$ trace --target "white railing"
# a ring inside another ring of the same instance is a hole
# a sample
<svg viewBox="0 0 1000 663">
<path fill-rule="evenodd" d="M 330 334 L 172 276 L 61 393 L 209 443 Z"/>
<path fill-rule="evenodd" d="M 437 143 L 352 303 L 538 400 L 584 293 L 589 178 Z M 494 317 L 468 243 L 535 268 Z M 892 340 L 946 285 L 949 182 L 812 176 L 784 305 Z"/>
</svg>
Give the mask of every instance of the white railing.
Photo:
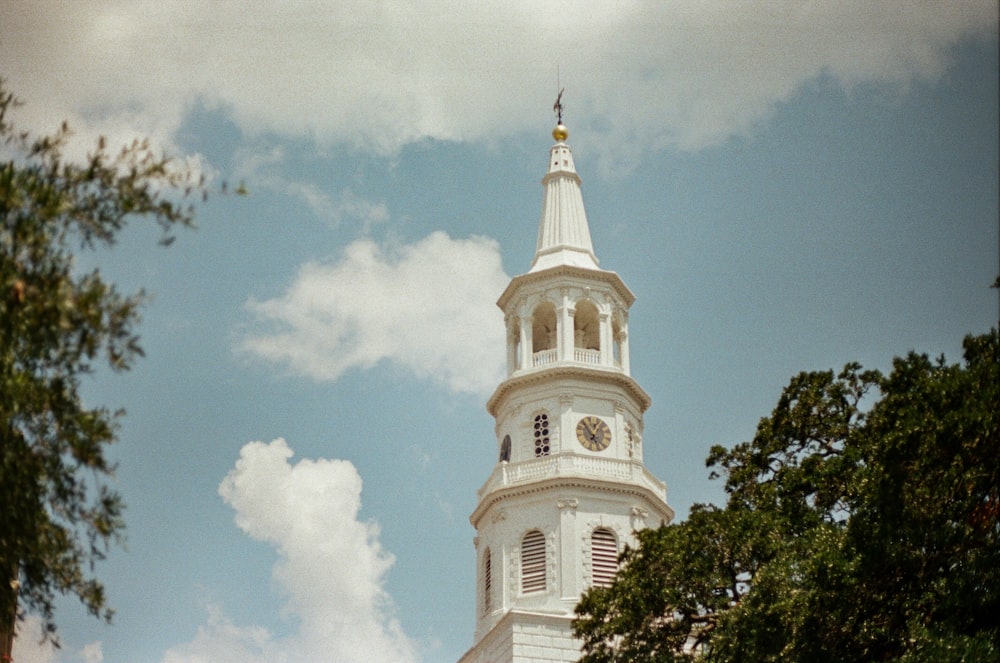
<svg viewBox="0 0 1000 663">
<path fill-rule="evenodd" d="M 589 364 L 600 364 L 601 357 L 599 350 L 594 350 L 579 348 L 574 348 L 574 360 L 577 362 Z"/>
<path fill-rule="evenodd" d="M 666 485 L 654 477 L 640 461 L 602 458 L 571 453 L 558 454 L 560 455 L 542 457 L 516 463 L 500 463 L 478 492 L 480 497 L 495 490 L 556 477 L 578 477 L 613 480 L 643 486 L 664 497 Z"/>
<path fill-rule="evenodd" d="M 549 349 L 533 353 L 533 366 L 541 366 L 551 364 L 557 361 L 557 349 Z"/>
</svg>

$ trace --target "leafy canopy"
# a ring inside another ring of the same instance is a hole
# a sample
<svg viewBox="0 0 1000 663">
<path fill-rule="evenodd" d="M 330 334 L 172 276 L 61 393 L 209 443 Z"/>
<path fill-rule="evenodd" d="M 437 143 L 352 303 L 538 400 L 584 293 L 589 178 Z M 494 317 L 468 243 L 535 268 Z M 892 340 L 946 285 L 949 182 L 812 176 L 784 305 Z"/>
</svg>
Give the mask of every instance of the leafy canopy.
<svg viewBox="0 0 1000 663">
<path fill-rule="evenodd" d="M 9 649 L 14 619 L 31 610 L 43 616 L 48 633 L 54 633 L 53 608 L 56 594 L 75 594 L 91 614 L 111 619 L 103 587 L 93 574 L 94 566 L 123 532 L 122 499 L 108 484 L 114 469 L 105 457 L 105 448 L 116 440 L 119 412 L 82 402 L 79 381 L 103 364 L 115 371 L 126 371 L 142 353 L 136 330 L 144 293 L 122 294 L 96 270 L 81 274 L 74 266 L 74 252 L 111 246 L 128 222 L 142 217 L 160 226 L 164 243 L 170 243 L 172 229 L 193 225 L 193 201 L 204 195 L 203 181 L 189 169 L 155 153 L 141 140 L 112 153 L 102 138 L 83 163 L 65 159 L 63 151 L 70 134 L 65 124 L 55 134 L 36 138 L 17 130 L 8 119 L 17 102 L 0 80 L 0 183 L 0 636 L 0 646 Z"/>
<path fill-rule="evenodd" d="M 714 447 L 707 461 L 714 478 L 724 478 L 728 499 L 724 508 L 696 505 L 686 522 L 637 533 L 639 547 L 622 553 L 622 568 L 614 585 L 587 591 L 578 606 L 574 629 L 583 644 L 583 663 L 638 661 L 800 661 L 812 663 L 850 661 L 1000 661 L 1000 346 L 997 330 L 964 339 L 964 365 L 952 365 L 914 353 L 895 359 L 889 376 L 850 363 L 842 372 L 806 372 L 793 377 L 770 416 L 761 420 L 753 439 L 730 448 Z"/>
</svg>

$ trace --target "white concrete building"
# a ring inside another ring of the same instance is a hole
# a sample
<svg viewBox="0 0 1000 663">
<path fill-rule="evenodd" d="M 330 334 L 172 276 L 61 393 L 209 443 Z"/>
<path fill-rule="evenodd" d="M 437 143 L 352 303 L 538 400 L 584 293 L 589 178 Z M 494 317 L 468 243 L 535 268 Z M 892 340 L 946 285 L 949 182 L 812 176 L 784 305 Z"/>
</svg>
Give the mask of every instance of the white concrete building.
<svg viewBox="0 0 1000 663">
<path fill-rule="evenodd" d="M 609 583 L 617 570 L 617 556 L 626 543 L 634 545 L 633 530 L 669 523 L 675 513 L 666 503 L 665 484 L 652 475 L 643 464 L 643 414 L 650 404 L 649 396 L 629 374 L 628 310 L 635 298 L 617 274 L 600 268 L 593 248 L 566 127 L 559 123 L 553 132 L 556 142 L 550 151 L 536 251 L 531 270 L 513 279 L 498 301 L 507 326 L 507 376 L 488 401 L 487 408 L 495 418 L 497 464 L 478 493 L 478 504 L 470 518 L 476 530 L 477 616 L 474 644 L 459 663 L 531 663 L 577 661 L 580 644 L 571 637 L 571 619 L 580 595 L 592 585 Z"/>
</svg>

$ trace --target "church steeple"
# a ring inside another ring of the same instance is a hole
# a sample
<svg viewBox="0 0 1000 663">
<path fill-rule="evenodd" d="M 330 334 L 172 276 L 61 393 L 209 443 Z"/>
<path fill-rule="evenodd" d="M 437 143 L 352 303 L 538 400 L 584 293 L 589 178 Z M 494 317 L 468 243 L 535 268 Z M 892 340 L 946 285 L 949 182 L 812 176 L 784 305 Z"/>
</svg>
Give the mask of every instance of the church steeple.
<svg viewBox="0 0 1000 663">
<path fill-rule="evenodd" d="M 616 273 L 601 269 L 593 248 L 581 190 L 581 179 L 576 170 L 571 149 L 565 144 L 570 132 L 562 122 L 562 104 L 557 99 L 558 123 L 552 133 L 556 142 L 551 148 L 546 174 L 542 180 L 544 195 L 534 259 L 528 272 L 514 278 L 497 303 L 505 312 L 508 323 L 508 376 L 556 364 L 582 364 L 629 373 L 627 314 L 635 297 Z"/>
<path fill-rule="evenodd" d="M 635 297 L 616 273 L 599 268 L 594 254 L 575 167 L 558 99 L 555 107 L 560 114 L 543 183 L 544 199 L 534 262 L 528 272 L 514 277 L 497 302 L 504 314 L 507 336 L 507 374 L 486 405 L 495 420 L 495 466 L 480 490 L 470 521 L 476 530 L 477 590 L 475 643 L 459 663 L 561 663 L 579 658 L 579 644 L 572 635 L 572 613 L 583 591 L 612 582 L 619 554 L 626 545 L 635 545 L 634 530 L 669 523 L 675 514 L 666 502 L 666 486 L 644 466 L 643 416 L 651 400 L 629 373 L 628 312 Z"/>
<path fill-rule="evenodd" d="M 598 261 L 594 253 L 581 192 L 581 180 L 576 171 L 571 148 L 565 143 L 570 131 L 561 123 L 561 104 L 557 101 L 559 112 L 559 122 L 552 133 L 556 143 L 551 147 L 548 169 L 543 179 L 544 197 L 534 260 L 530 271 L 534 272 L 558 265 L 571 265 L 593 269 L 598 269 Z"/>
</svg>

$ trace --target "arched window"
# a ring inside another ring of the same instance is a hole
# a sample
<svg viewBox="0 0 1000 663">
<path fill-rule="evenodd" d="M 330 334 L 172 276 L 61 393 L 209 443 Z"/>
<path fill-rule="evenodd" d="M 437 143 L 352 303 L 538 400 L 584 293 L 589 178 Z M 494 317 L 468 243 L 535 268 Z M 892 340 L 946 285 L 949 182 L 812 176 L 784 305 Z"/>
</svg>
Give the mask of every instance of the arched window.
<svg viewBox="0 0 1000 663">
<path fill-rule="evenodd" d="M 483 578 L 483 607 L 485 613 L 489 613 L 492 609 L 492 562 L 491 551 L 487 548 L 484 555 Z"/>
<path fill-rule="evenodd" d="M 611 585 L 618 570 L 618 552 L 616 535 L 609 529 L 605 528 L 597 528 L 591 534 L 591 551 L 592 585 L 605 587 Z"/>
<path fill-rule="evenodd" d="M 521 545 L 521 588 L 523 593 L 544 591 L 546 587 L 546 547 L 544 535 L 538 530 L 532 530 L 523 537 Z"/>
<path fill-rule="evenodd" d="M 532 317 L 532 350 L 536 353 L 542 351 L 556 348 L 556 314 L 554 305 L 550 302 L 544 302 L 535 307 Z"/>
<path fill-rule="evenodd" d="M 600 350 L 600 317 L 596 306 L 588 301 L 582 301 L 577 304 L 574 319 L 574 343 L 575 347 L 588 350 Z"/>
<path fill-rule="evenodd" d="M 534 454 L 537 457 L 546 456 L 550 454 L 550 440 L 549 419 L 547 414 L 543 412 L 536 415 L 533 422 Z"/>
</svg>

